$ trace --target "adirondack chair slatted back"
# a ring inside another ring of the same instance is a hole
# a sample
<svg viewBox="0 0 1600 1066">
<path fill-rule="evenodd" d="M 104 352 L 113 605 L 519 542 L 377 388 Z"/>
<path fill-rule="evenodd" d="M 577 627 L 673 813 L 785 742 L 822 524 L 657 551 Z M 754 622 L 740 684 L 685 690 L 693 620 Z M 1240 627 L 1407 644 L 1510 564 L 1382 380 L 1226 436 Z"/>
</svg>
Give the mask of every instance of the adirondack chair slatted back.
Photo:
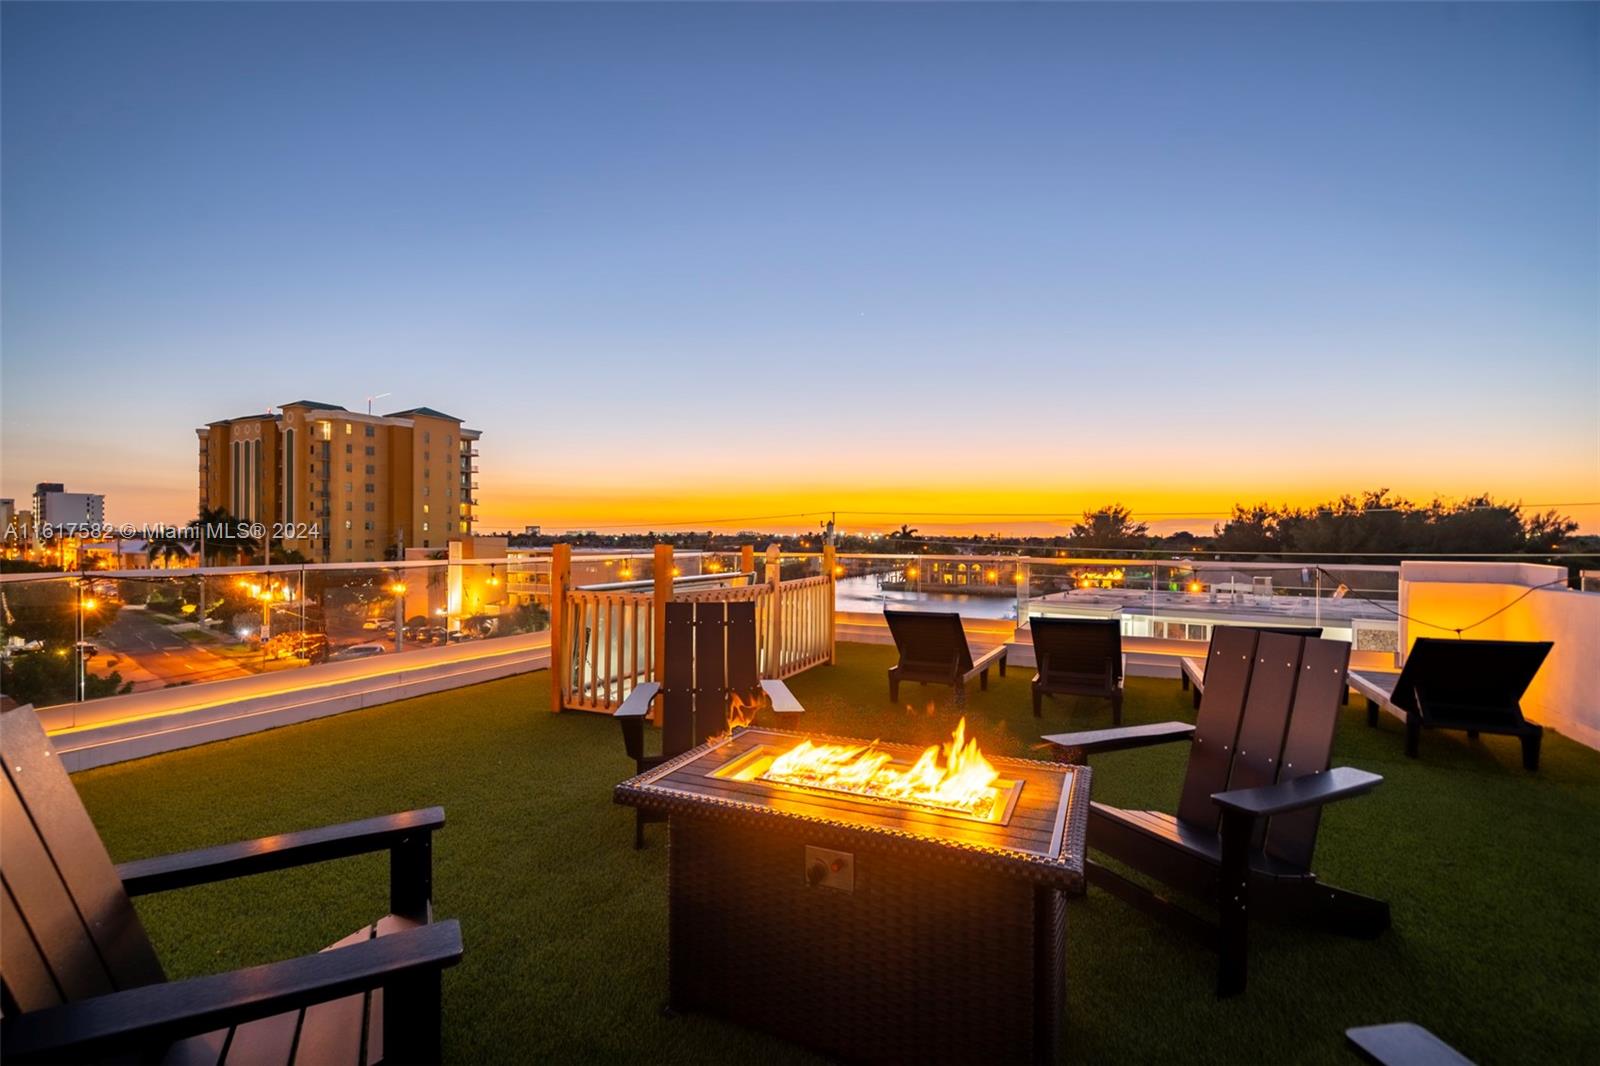
<svg viewBox="0 0 1600 1066">
<path fill-rule="evenodd" d="M 1350 645 L 1342 641 L 1307 639 L 1304 643 L 1294 701 L 1277 779 L 1280 783 L 1327 770 L 1331 762 L 1331 752 L 1342 700 L 1346 688 Z M 1271 818 L 1263 845 L 1268 854 L 1294 866 L 1310 868 L 1320 818 L 1321 806 L 1315 806 Z"/>
<path fill-rule="evenodd" d="M 1253 630 L 1237 627 L 1218 627 L 1214 632 L 1207 662 L 1205 691 L 1196 717 L 1196 727 L 1177 812 L 1178 819 L 1199 827 L 1216 829 L 1220 822 L 1220 812 L 1210 798 L 1213 793 L 1227 789 L 1228 778 L 1255 657 L 1258 634 Z"/>
<path fill-rule="evenodd" d="M 1180 821 L 1214 833 L 1220 825 L 1220 811 L 1210 796 L 1219 791 L 1266 786 L 1327 770 L 1348 670 L 1349 643 L 1240 627 L 1219 627 L 1214 633 L 1206 683 L 1177 815 Z M 1319 822 L 1316 808 L 1271 818 L 1258 827 L 1254 845 L 1288 864 L 1309 867 Z"/>
<path fill-rule="evenodd" d="M 973 669 L 973 662 L 959 614 L 952 612 L 918 612 L 885 610 L 884 614 L 899 652 L 900 664 L 913 670 L 965 674 Z"/>
<path fill-rule="evenodd" d="M 755 603 L 675 602 L 665 605 L 666 632 L 661 696 L 663 754 L 671 758 L 725 730 L 729 708 L 735 696 L 742 701 L 754 701 L 760 685 L 756 665 Z"/>
<path fill-rule="evenodd" d="M 0 788 L 0 884 L 0 1007 L 6 1014 L 21 1013 L 101 994 L 164 981 L 164 973 L 98 833 L 30 706 L 0 712 L 0 755 L 4 761 L 4 784 Z"/>
<path fill-rule="evenodd" d="M 1418 710 L 1426 717 L 1430 711 L 1444 710 L 1452 719 L 1464 720 L 1481 717 L 1487 721 L 1512 719 L 1526 690 L 1553 646 L 1552 642 L 1530 642 L 1436 638 L 1419 638 L 1412 644 L 1392 697 L 1396 706 L 1404 710 Z"/>
<path fill-rule="evenodd" d="M 1114 619 L 1079 619 L 1038 617 L 1029 621 L 1036 661 L 1042 678 L 1048 681 L 1053 678 L 1115 682 L 1122 673 L 1120 623 Z"/>
</svg>

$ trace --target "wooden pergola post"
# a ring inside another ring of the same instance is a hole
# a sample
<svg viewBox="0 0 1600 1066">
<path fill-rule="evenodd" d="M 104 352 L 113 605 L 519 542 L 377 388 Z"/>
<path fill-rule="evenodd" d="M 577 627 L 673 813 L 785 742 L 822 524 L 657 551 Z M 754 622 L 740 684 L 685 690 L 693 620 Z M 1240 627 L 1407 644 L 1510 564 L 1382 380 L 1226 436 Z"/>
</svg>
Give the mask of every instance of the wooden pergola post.
<svg viewBox="0 0 1600 1066">
<path fill-rule="evenodd" d="M 782 644 L 781 559 L 781 549 L 777 543 L 771 543 L 765 552 L 765 579 L 770 589 L 769 601 L 770 605 L 769 618 L 768 652 L 766 665 L 769 676 L 775 679 L 781 678 L 782 658 L 781 652 Z"/>
<path fill-rule="evenodd" d="M 571 545 L 557 544 L 552 547 L 550 567 L 550 644 L 551 712 L 562 712 L 570 667 L 570 661 L 567 654 L 569 622 L 566 601 L 566 595 L 571 578 Z"/>
<path fill-rule="evenodd" d="M 836 547 L 831 543 L 826 543 L 823 550 L 822 563 L 823 572 L 826 576 L 828 588 L 826 621 L 828 642 L 828 665 L 836 664 L 836 611 L 835 606 L 836 586 L 839 569 Z"/>
<path fill-rule="evenodd" d="M 754 546 L 749 544 L 741 546 L 739 570 L 741 574 L 753 575 L 746 579 L 752 585 L 756 583 L 755 577 Z"/>
<path fill-rule="evenodd" d="M 666 605 L 672 601 L 674 576 L 673 549 L 672 544 L 658 544 L 654 546 L 653 565 L 652 612 L 652 637 L 651 660 L 653 666 L 652 678 L 658 682 L 665 682 Z M 652 705 L 651 722 L 659 727 L 662 719 L 662 701 L 658 700 Z"/>
</svg>

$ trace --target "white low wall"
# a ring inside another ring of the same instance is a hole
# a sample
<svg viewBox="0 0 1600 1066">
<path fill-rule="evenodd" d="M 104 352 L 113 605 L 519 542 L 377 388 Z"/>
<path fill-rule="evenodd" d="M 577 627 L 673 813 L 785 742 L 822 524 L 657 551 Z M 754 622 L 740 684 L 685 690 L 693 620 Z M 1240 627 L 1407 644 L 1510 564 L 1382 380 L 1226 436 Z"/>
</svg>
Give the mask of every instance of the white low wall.
<svg viewBox="0 0 1600 1066">
<path fill-rule="evenodd" d="M 1600 748 L 1600 595 L 1559 586 L 1538 588 L 1565 579 L 1566 568 L 1535 564 L 1479 562 L 1404 562 L 1401 566 L 1399 610 L 1408 617 L 1401 622 L 1402 655 L 1418 637 L 1455 637 L 1454 629 L 1487 620 L 1462 634 L 1465 638 L 1497 640 L 1550 640 L 1555 645 L 1521 703 L 1526 717 L 1592 748 Z"/>
<path fill-rule="evenodd" d="M 395 655 L 180 687 L 40 709 L 38 714 L 67 770 L 74 771 L 173 750 L 543 668 L 549 665 L 548 633 L 520 635 L 475 643 L 423 649 Z"/>
</svg>

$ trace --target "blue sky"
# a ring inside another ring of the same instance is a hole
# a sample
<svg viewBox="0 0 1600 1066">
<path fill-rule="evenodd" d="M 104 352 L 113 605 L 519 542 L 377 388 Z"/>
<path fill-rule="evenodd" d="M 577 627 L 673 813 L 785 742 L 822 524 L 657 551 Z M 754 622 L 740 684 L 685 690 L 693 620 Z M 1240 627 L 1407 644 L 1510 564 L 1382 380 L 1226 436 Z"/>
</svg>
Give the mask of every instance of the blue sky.
<svg viewBox="0 0 1600 1066">
<path fill-rule="evenodd" d="M 1600 500 L 1600 22 L 1595 5 L 893 5 L 8 4 L 3 8 L 3 363 L 0 368 L 4 494 L 23 497 L 39 479 L 106 494 L 113 519 L 179 519 L 194 508 L 194 426 L 299 398 L 443 408 L 482 430 L 487 524 L 578 524 L 820 509 L 1070 510 L 1117 498 L 1151 510 L 1220 510 L 1235 500 L 1312 498 L 1384 485 L 1418 496 L 1486 491 L 1536 502 Z"/>
</svg>

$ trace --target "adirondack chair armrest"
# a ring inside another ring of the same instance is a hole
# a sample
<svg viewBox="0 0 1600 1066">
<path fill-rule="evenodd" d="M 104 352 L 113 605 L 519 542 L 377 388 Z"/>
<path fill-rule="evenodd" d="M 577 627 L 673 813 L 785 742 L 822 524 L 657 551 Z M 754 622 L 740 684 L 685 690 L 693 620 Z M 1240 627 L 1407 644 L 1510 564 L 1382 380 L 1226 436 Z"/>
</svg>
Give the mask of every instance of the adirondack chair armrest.
<svg viewBox="0 0 1600 1066">
<path fill-rule="evenodd" d="M 180 1039 L 402 982 L 405 978 L 457 964 L 463 953 L 459 923 L 451 920 L 400 931 L 344 947 L 221 974 L 137 987 L 13 1016 L 0 1020 L 0 1040 L 8 1058 L 18 1061 L 90 1061 L 141 1046 L 156 1049 Z"/>
<path fill-rule="evenodd" d="M 622 730 L 627 755 L 639 765 L 644 758 L 644 724 L 649 714 L 651 705 L 662 687 L 661 683 L 652 681 L 642 683 L 635 687 L 613 713 L 613 717 L 618 720 Z"/>
<path fill-rule="evenodd" d="M 766 694 L 771 704 L 771 709 L 778 714 L 795 714 L 804 712 L 804 707 L 792 693 L 785 683 L 779 680 L 769 679 L 760 682 L 761 688 Z"/>
<path fill-rule="evenodd" d="M 423 892 L 432 886 L 428 850 L 431 834 L 446 823 L 442 807 L 430 807 L 396 814 L 123 863 L 115 867 L 126 892 L 131 896 L 188 887 L 383 850 L 391 851 L 391 886 L 398 889 L 400 879 L 420 880 Z M 411 904 L 394 913 L 415 912 L 424 901 L 408 898 Z"/>
<path fill-rule="evenodd" d="M 1281 814 L 1357 796 L 1370 791 L 1383 781 L 1383 776 L 1351 767 L 1336 767 L 1324 772 L 1266 786 L 1220 792 L 1212 795 L 1213 801 L 1227 811 L 1259 817 Z"/>
<path fill-rule="evenodd" d="M 1151 746 L 1191 738 L 1195 730 L 1195 725 L 1179 722 L 1166 722 L 1156 724 L 1121 727 L 1042 736 L 1042 740 L 1048 743 L 1059 761 L 1080 764 L 1091 754 Z"/>
</svg>

